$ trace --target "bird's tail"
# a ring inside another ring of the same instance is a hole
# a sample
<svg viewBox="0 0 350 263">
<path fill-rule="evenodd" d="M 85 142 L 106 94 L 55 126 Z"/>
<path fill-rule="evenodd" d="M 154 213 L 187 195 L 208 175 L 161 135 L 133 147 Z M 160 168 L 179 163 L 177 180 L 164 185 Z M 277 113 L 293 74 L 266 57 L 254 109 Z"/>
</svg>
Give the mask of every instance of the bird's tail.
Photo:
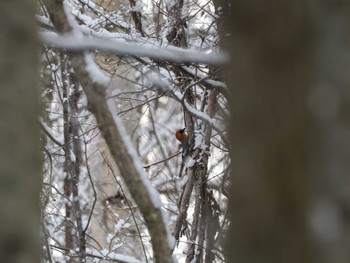
<svg viewBox="0 0 350 263">
<path fill-rule="evenodd" d="M 180 178 L 182 175 L 183 170 L 185 165 L 185 159 L 183 159 L 181 165 L 179 175 Z"/>
</svg>

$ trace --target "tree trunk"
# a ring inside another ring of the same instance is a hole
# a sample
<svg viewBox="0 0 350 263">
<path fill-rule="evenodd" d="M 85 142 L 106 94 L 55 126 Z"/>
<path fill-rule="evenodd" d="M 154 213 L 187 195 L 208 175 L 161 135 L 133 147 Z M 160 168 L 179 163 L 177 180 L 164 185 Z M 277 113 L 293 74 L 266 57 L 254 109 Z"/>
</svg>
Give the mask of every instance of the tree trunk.
<svg viewBox="0 0 350 263">
<path fill-rule="evenodd" d="M 344 189 L 349 187 L 350 128 L 348 124 L 350 94 L 349 89 L 349 49 L 345 36 L 349 34 L 349 4 L 345 1 L 306 2 L 301 0 L 279 3 L 275 1 L 254 1 L 238 0 L 232 6 L 232 12 L 226 21 L 232 28 L 231 35 L 232 73 L 231 82 L 233 100 L 231 104 L 232 116 L 231 134 L 233 171 L 232 172 L 232 192 L 231 209 L 232 225 L 228 252 L 231 257 L 230 262 L 349 262 L 350 241 L 349 237 L 349 191 Z"/>
<path fill-rule="evenodd" d="M 40 262 L 40 212 L 39 205 L 40 179 L 39 134 L 37 123 L 38 103 L 37 84 L 38 44 L 36 30 L 36 23 L 34 18 L 35 6 L 34 1 L 13 0 L 13 1 L 0 1 L 0 125 L 0 215 L 1 219 L 0 234 L 0 262 L 20 262 L 35 263 Z"/>
</svg>

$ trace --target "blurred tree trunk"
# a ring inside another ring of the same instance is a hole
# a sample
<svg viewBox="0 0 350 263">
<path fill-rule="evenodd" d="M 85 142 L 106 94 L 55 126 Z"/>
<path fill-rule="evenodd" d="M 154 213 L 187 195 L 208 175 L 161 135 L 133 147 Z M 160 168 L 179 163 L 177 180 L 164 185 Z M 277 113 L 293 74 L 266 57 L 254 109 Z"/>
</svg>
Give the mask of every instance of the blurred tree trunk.
<svg viewBox="0 0 350 263">
<path fill-rule="evenodd" d="M 231 75 L 230 79 L 233 99 L 231 103 L 232 116 L 231 135 L 233 168 L 230 211 L 232 219 L 232 225 L 229 244 L 230 262 L 350 262 L 350 230 L 349 226 L 350 198 L 350 129 L 349 122 L 350 76 L 349 54 L 350 10 L 348 1 L 264 1 L 237 0 L 232 3 L 232 12 L 225 23 L 231 27 L 230 51 L 232 56 Z"/>
<path fill-rule="evenodd" d="M 0 125 L 0 216 L 1 220 L 0 233 L 0 262 L 19 262 L 36 263 L 40 261 L 40 232 L 39 228 L 40 222 L 39 196 L 40 188 L 39 141 L 39 136 L 37 126 L 37 78 L 38 46 L 34 16 L 35 8 L 35 1 L 12 0 L 12 1 L 0 1 Z"/>
</svg>

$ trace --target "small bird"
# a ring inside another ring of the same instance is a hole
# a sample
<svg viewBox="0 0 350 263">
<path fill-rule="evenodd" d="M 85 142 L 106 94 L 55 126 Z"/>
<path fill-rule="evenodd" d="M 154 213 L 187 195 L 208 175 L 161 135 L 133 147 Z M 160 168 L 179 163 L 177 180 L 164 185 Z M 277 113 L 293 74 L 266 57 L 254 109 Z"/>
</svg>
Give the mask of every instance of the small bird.
<svg viewBox="0 0 350 263">
<path fill-rule="evenodd" d="M 181 177 L 185 162 L 185 159 L 188 154 L 189 150 L 189 138 L 185 131 L 186 128 L 182 128 L 184 129 L 180 129 L 176 130 L 175 135 L 176 139 L 181 143 L 182 147 L 182 162 L 180 170 L 179 177 Z"/>
<path fill-rule="evenodd" d="M 186 128 L 182 128 L 184 129 L 178 129 L 175 134 L 176 139 L 181 143 L 182 147 L 182 156 L 183 160 L 187 155 L 189 150 L 189 138 L 185 131 Z"/>
</svg>

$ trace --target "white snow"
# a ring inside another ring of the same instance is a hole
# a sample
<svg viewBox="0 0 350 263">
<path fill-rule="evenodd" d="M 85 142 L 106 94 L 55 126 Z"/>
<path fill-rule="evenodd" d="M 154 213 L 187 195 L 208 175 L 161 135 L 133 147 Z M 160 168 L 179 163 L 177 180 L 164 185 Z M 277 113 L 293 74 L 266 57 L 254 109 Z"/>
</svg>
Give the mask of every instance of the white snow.
<svg viewBox="0 0 350 263">
<path fill-rule="evenodd" d="M 95 256 L 98 257 L 103 257 L 107 260 L 109 259 L 111 260 L 118 261 L 126 263 L 143 263 L 143 262 L 133 257 L 109 251 L 110 250 L 104 249 L 103 250 L 99 252 L 94 250 L 90 251 L 90 254 Z"/>
<path fill-rule="evenodd" d="M 122 229 L 125 224 L 125 220 L 121 219 L 115 224 L 115 233 L 117 233 Z"/>
<path fill-rule="evenodd" d="M 136 0 L 136 5 L 133 7 L 132 7 L 131 11 L 136 12 L 141 12 L 142 11 L 142 7 L 141 2 L 140 0 Z"/>
<path fill-rule="evenodd" d="M 171 46 L 164 48 L 159 48 L 145 44 L 126 43 L 125 41 L 113 40 L 91 37 L 76 37 L 76 35 L 60 35 L 48 34 L 45 32 L 40 33 L 41 38 L 46 44 L 70 50 L 103 50 L 123 55 L 128 55 L 142 57 L 149 57 L 155 59 L 159 59 L 179 63 L 200 63 L 212 65 L 220 65 L 226 62 L 228 58 L 224 53 L 214 52 L 208 54 L 205 52 L 189 49 L 184 49 Z"/>
<path fill-rule="evenodd" d="M 194 76 L 195 76 L 198 78 L 214 87 L 219 88 L 226 90 L 227 90 L 227 85 L 223 82 L 215 80 L 209 79 L 208 80 L 209 75 L 205 74 L 205 73 L 198 70 L 196 70 L 186 66 L 183 66 L 182 69 Z"/>
<path fill-rule="evenodd" d="M 61 145 L 64 145 L 64 140 L 61 134 L 57 133 L 53 130 L 40 118 L 39 117 L 39 121 L 45 131 L 46 132 L 53 138 Z"/>
<path fill-rule="evenodd" d="M 72 11 L 73 9 L 70 4 L 69 1 L 63 1 L 63 8 L 67 18 L 68 22 L 72 29 L 72 34 L 76 39 L 80 39 L 83 35 L 81 30 L 79 26 L 75 20 L 75 19 L 72 14 Z"/>
<path fill-rule="evenodd" d="M 92 58 L 90 54 L 85 54 L 86 68 L 86 69 L 88 72 L 92 81 L 105 87 L 107 87 L 111 81 L 111 80 L 97 65 Z"/>
<path fill-rule="evenodd" d="M 114 101 L 107 100 L 107 105 L 110 111 L 113 115 L 114 121 L 117 128 L 127 149 L 127 153 L 131 156 L 135 169 L 136 169 L 141 180 L 148 191 L 151 200 L 154 207 L 160 209 L 162 205 L 159 195 L 158 191 L 153 187 L 146 173 L 143 168 L 139 157 L 129 136 L 128 135 L 120 118 L 116 113 L 118 112 L 115 105 Z"/>
<path fill-rule="evenodd" d="M 187 160 L 186 163 L 186 167 L 188 168 L 193 167 L 193 165 L 197 162 L 191 157 L 187 157 L 186 160 Z"/>
<path fill-rule="evenodd" d="M 164 3 L 168 9 L 170 9 L 175 5 L 176 1 L 174 0 L 164 0 Z"/>
<path fill-rule="evenodd" d="M 54 27 L 52 23 L 49 19 L 50 18 L 48 18 L 44 16 L 36 15 L 36 17 L 37 21 L 38 21 L 43 24 L 50 27 Z"/>
<path fill-rule="evenodd" d="M 166 215 L 162 210 L 162 202 L 160 198 L 158 191 L 154 188 L 150 181 L 146 172 L 145 172 L 140 159 L 129 136 L 128 135 L 119 116 L 116 114 L 117 110 L 114 102 L 110 100 L 107 100 L 107 105 L 110 111 L 113 115 L 114 121 L 117 127 L 127 149 L 128 154 L 130 155 L 133 161 L 135 167 L 141 180 L 148 192 L 153 206 L 154 208 L 159 209 L 163 219 L 164 228 L 166 229 L 167 238 L 169 247 L 172 248 L 175 246 L 175 241 L 168 228 L 168 219 Z"/>
<path fill-rule="evenodd" d="M 70 157 L 72 162 L 75 163 L 76 163 L 76 156 L 72 150 L 70 148 Z"/>
<path fill-rule="evenodd" d="M 87 5 L 92 8 L 96 8 L 96 6 L 94 2 L 95 1 L 89 0 L 81 0 L 79 1 Z"/>
<path fill-rule="evenodd" d="M 217 121 L 214 119 L 210 118 L 207 114 L 195 109 L 185 100 L 184 99 L 184 103 L 187 110 L 191 113 L 196 116 L 200 119 L 206 122 L 217 129 L 219 129 L 216 126 Z"/>
<path fill-rule="evenodd" d="M 193 148 L 194 149 L 198 148 L 203 149 L 202 145 L 203 143 L 203 138 L 202 134 L 198 133 L 196 133 L 195 136 L 194 140 L 195 138 L 195 140 Z"/>
</svg>

